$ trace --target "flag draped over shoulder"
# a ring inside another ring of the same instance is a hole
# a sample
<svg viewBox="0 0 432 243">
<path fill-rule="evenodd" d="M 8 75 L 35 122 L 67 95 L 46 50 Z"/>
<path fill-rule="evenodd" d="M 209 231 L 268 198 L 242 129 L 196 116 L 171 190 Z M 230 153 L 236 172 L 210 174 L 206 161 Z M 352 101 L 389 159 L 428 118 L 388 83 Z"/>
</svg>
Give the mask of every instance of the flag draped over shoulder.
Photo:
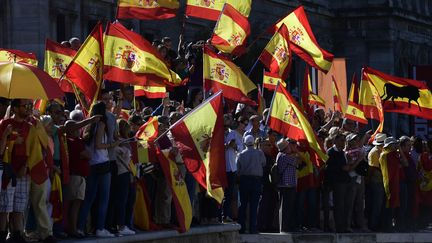
<svg viewBox="0 0 432 243">
<path fill-rule="evenodd" d="M 133 211 L 134 213 L 133 221 L 134 219 L 134 224 L 138 229 L 143 230 L 155 230 L 159 227 L 152 221 L 152 215 L 151 202 L 150 197 L 147 191 L 147 185 L 144 178 L 142 178 L 137 181 L 136 188 L 136 198 Z"/>
<path fill-rule="evenodd" d="M 273 90 L 275 89 L 278 82 L 281 85 L 285 88 L 286 88 L 286 83 L 276 74 L 264 71 L 263 74 L 263 87 L 269 90 Z"/>
<path fill-rule="evenodd" d="M 179 228 L 178 231 L 182 233 L 188 231 L 190 227 L 192 219 L 192 208 L 191 203 L 185 181 L 183 176 L 176 163 L 175 159 L 169 152 L 169 150 L 157 150 L 157 157 L 165 177 L 168 185 L 172 193 L 173 202 L 176 210 L 175 211 L 177 215 L 177 220 L 179 224 Z"/>
<path fill-rule="evenodd" d="M 166 88 L 164 84 L 156 83 L 158 82 L 153 82 L 149 81 L 146 86 L 135 85 L 134 88 L 134 96 L 137 97 L 143 96 L 152 99 L 158 98 L 162 98 L 166 97 Z"/>
<path fill-rule="evenodd" d="M 171 132 L 182 155 L 185 165 L 188 170 L 194 177 L 200 185 L 206 189 L 208 195 L 212 197 L 221 204 L 224 195 L 223 187 L 227 185 L 226 176 L 226 171 L 225 156 L 220 156 L 224 154 L 224 141 L 223 126 L 223 112 L 222 93 L 218 92 L 188 114 L 176 123 L 170 128 Z"/>
<path fill-rule="evenodd" d="M 187 0 L 186 5 L 186 15 L 215 21 L 218 19 L 219 15 L 222 10 L 225 3 L 227 3 L 231 5 L 244 16 L 248 18 L 251 8 L 252 0 Z"/>
<path fill-rule="evenodd" d="M 247 37 L 250 33 L 250 26 L 247 17 L 244 16 L 234 8 L 234 7 L 227 3 L 224 7 L 216 24 L 211 40 L 211 44 L 221 51 L 225 53 L 231 53 L 238 56 L 245 51 L 245 47 Z"/>
<path fill-rule="evenodd" d="M 348 119 L 364 124 L 368 124 L 368 121 L 365 116 L 362 107 L 359 103 L 359 89 L 358 82 L 354 73 L 352 80 L 352 82 L 349 95 L 347 107 L 345 113 L 345 117 Z"/>
<path fill-rule="evenodd" d="M 176 86 L 184 84 L 180 77 L 170 69 L 162 57 L 149 42 L 136 33 L 127 29 L 119 23 L 115 23 L 108 25 L 104 41 L 105 54 L 104 61 L 104 78 L 114 81 L 119 82 L 145 86 L 149 81 L 163 83 L 170 86 Z"/>
<path fill-rule="evenodd" d="M 177 0 L 130 0 L 119 0 L 118 5 L 116 19 L 124 19 L 131 18 L 144 20 L 165 19 L 176 17 L 176 13 L 179 7 L 179 1 Z"/>
<path fill-rule="evenodd" d="M 99 22 L 94 28 L 80 48 L 68 67 L 65 72 L 65 76 L 83 93 L 87 100 L 91 102 L 97 98 L 102 79 L 103 57 L 103 35 L 102 24 Z"/>
<path fill-rule="evenodd" d="M 204 85 L 206 91 L 212 90 L 215 93 L 223 89 L 223 96 L 228 99 L 242 103 L 252 105 L 256 105 L 255 101 L 254 101 L 247 96 L 252 90 L 256 89 L 256 85 L 242 72 L 240 68 L 231 61 L 224 57 L 218 55 L 207 47 L 204 47 L 203 61 Z"/>
<path fill-rule="evenodd" d="M 334 105 L 334 110 L 337 111 L 342 112 L 340 113 L 344 114 L 345 109 L 343 109 L 342 104 L 343 106 L 342 101 L 339 90 L 336 80 L 334 76 L 332 76 L 332 89 Z"/>
<path fill-rule="evenodd" d="M 276 32 L 284 23 L 286 25 L 289 33 L 290 47 L 294 53 L 295 53 L 310 65 L 326 73 L 328 72 L 331 66 L 334 55 L 326 51 L 319 46 L 313 33 L 309 23 L 303 6 L 300 6 L 292 12 L 282 19 L 275 24 L 271 29 L 272 33 Z"/>
<path fill-rule="evenodd" d="M 268 119 L 267 125 L 272 129 L 287 137 L 295 139 L 299 141 L 307 141 L 308 145 L 321 160 L 325 162 L 328 158 L 321 147 L 317 140 L 317 138 L 309 122 L 293 97 L 284 89 L 278 84 L 270 108 L 270 115 Z"/>
<path fill-rule="evenodd" d="M 362 83 L 363 85 L 363 80 L 368 81 L 370 85 L 366 85 L 361 89 L 371 89 L 371 86 L 375 87 L 379 97 L 382 99 L 383 110 L 387 112 L 394 112 L 412 115 L 426 119 L 432 119 L 432 95 L 431 91 L 425 82 L 393 76 L 368 67 L 363 68 Z M 371 91 L 364 90 L 363 93 L 362 101 L 361 105 L 363 105 L 366 113 L 377 113 L 377 108 L 369 104 L 371 99 L 373 98 Z"/>
<path fill-rule="evenodd" d="M 36 66 L 38 65 L 38 61 L 36 55 L 32 53 L 27 53 L 19 50 L 7 49 L 0 48 L 0 61 L 5 62 L 21 62 Z"/>
<path fill-rule="evenodd" d="M 290 70 L 292 57 L 289 42 L 289 35 L 288 30 L 285 24 L 282 24 L 277 31 L 270 40 L 264 49 L 259 58 L 262 63 L 269 69 L 270 73 L 278 74 L 283 80 L 287 79 Z"/>
<path fill-rule="evenodd" d="M 76 51 L 67 47 L 65 47 L 47 38 L 45 48 L 45 56 L 44 71 L 46 72 L 57 81 L 61 89 L 65 92 L 69 92 L 73 93 L 73 89 L 71 85 L 67 79 L 60 79 L 71 62 L 76 53 Z"/>
</svg>

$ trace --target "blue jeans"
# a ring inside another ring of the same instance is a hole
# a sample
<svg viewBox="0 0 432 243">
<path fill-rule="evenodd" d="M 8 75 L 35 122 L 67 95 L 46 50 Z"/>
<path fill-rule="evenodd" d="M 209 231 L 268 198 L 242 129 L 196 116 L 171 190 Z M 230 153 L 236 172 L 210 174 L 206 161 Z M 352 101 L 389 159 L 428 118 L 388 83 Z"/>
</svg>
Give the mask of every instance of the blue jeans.
<svg viewBox="0 0 432 243">
<path fill-rule="evenodd" d="M 317 211 L 317 188 L 310 188 L 296 193 L 296 210 L 297 226 L 304 226 L 309 227 L 318 228 Z M 307 203 L 307 211 L 305 206 Z"/>
<path fill-rule="evenodd" d="M 96 229 L 101 230 L 105 228 L 105 222 L 108 206 L 111 179 L 111 175 L 109 172 L 104 174 L 98 174 L 93 171 L 89 175 L 86 180 L 86 189 L 85 198 L 81 207 L 79 215 L 78 224 L 77 228 L 80 230 L 84 230 L 86 223 L 87 217 L 89 214 L 92 205 L 97 195 L 99 196 L 99 199 L 97 207 L 97 216 Z"/>
<path fill-rule="evenodd" d="M 252 176 L 241 176 L 240 179 L 239 189 L 240 193 L 240 202 L 241 204 L 239 208 L 239 222 L 241 226 L 240 232 L 244 233 L 246 226 L 246 211 L 249 203 L 249 233 L 257 233 L 257 213 L 258 205 L 262 189 L 262 183 L 261 178 Z"/>
<path fill-rule="evenodd" d="M 381 216 L 382 216 L 382 210 L 384 203 L 384 195 L 385 197 L 384 187 L 382 183 L 371 182 L 369 185 L 370 195 L 370 207 L 369 224 L 369 228 L 372 230 L 376 231 L 379 229 Z"/>
</svg>

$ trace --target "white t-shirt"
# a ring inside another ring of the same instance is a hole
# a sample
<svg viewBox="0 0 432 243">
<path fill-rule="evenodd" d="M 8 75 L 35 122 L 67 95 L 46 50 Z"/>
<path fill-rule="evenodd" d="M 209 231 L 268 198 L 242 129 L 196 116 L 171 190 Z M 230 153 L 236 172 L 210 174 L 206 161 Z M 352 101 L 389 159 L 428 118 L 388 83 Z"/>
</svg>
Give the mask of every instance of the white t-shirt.
<svg viewBox="0 0 432 243">
<path fill-rule="evenodd" d="M 242 139 L 242 135 L 237 132 L 236 130 L 232 130 L 230 129 L 228 134 L 226 135 L 225 140 L 225 144 L 229 144 L 230 140 L 234 140 L 237 146 L 237 150 L 234 149 L 230 147 L 225 150 L 226 166 L 226 171 L 229 172 L 236 172 L 237 170 L 237 166 L 236 162 L 238 153 L 239 153 L 244 150 L 244 145 Z"/>
</svg>

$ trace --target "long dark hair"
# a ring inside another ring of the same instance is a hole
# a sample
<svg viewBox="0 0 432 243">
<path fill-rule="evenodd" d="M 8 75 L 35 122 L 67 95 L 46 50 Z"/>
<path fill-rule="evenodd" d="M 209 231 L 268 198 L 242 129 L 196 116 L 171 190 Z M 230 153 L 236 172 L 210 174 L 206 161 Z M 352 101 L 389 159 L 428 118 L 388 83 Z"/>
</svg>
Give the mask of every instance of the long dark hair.
<svg viewBox="0 0 432 243">
<path fill-rule="evenodd" d="M 102 116 L 100 120 L 101 123 L 102 121 L 105 125 L 105 131 L 107 134 L 107 126 L 106 107 L 105 103 L 101 101 L 98 101 L 92 108 L 91 112 L 90 117 L 96 115 L 100 115 Z M 92 123 L 86 135 L 86 143 L 89 144 L 92 142 L 96 134 L 97 124 L 98 123 Z"/>
</svg>

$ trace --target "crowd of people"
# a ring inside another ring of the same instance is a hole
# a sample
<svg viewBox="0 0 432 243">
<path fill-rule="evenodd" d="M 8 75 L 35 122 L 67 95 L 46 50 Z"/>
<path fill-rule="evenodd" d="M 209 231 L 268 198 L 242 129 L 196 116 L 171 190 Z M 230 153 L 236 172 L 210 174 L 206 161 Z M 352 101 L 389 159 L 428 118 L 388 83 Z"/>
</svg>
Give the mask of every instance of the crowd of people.
<svg viewBox="0 0 432 243">
<path fill-rule="evenodd" d="M 134 209 L 138 180 L 144 180 L 151 203 L 151 220 L 160 228 L 173 228 L 177 222 L 173 213 L 172 196 L 162 172 L 156 167 L 144 173 L 137 173 L 135 169 L 141 164 L 157 164 L 157 161 L 137 161 L 135 135 L 140 127 L 152 117 L 158 117 L 158 134 L 165 134 L 169 127 L 203 102 L 201 55 L 200 48 L 204 42 L 181 43 L 177 51 L 172 50 L 171 40 L 167 37 L 152 43 L 174 70 L 184 78 L 189 78 L 188 86 L 175 88 L 161 102 L 133 97 L 133 87 L 123 85 L 110 90 L 108 81 L 87 118 L 79 105 L 50 101 L 43 114 L 34 108 L 32 100 L 18 99 L 0 99 L 0 116 L 4 117 L 0 124 L 0 152 L 2 160 L 2 180 L 0 196 L 0 242 L 24 242 L 31 239 L 46 242 L 56 242 L 58 238 L 95 236 L 110 237 L 135 234 Z M 285 137 L 266 126 L 269 109 L 259 113 L 255 107 L 244 105 L 234 109 L 225 109 L 224 122 L 225 134 L 225 155 L 227 184 L 222 206 L 206 194 L 182 163 L 182 158 L 170 138 L 160 139 L 159 146 L 171 150 L 186 183 L 193 210 L 193 225 L 238 222 L 241 226 L 240 233 L 277 232 L 368 232 L 372 231 L 403 232 L 427 229 L 432 220 L 432 142 L 416 137 L 403 136 L 398 139 L 390 134 L 380 133 L 371 138 L 372 132 L 363 132 L 355 122 L 342 118 L 340 113 L 325 113 L 324 109 L 316 107 L 310 122 L 329 158 L 325 161 L 315 160 L 304 142 Z M 42 168 L 27 164 L 30 154 L 30 141 L 40 143 L 43 155 Z M 60 200 L 52 197 L 57 182 L 60 177 L 63 194 Z M 74 38 L 61 44 L 74 49 L 79 49 L 80 39 Z M 31 134 L 36 134 L 38 139 L 30 140 Z"/>
</svg>

